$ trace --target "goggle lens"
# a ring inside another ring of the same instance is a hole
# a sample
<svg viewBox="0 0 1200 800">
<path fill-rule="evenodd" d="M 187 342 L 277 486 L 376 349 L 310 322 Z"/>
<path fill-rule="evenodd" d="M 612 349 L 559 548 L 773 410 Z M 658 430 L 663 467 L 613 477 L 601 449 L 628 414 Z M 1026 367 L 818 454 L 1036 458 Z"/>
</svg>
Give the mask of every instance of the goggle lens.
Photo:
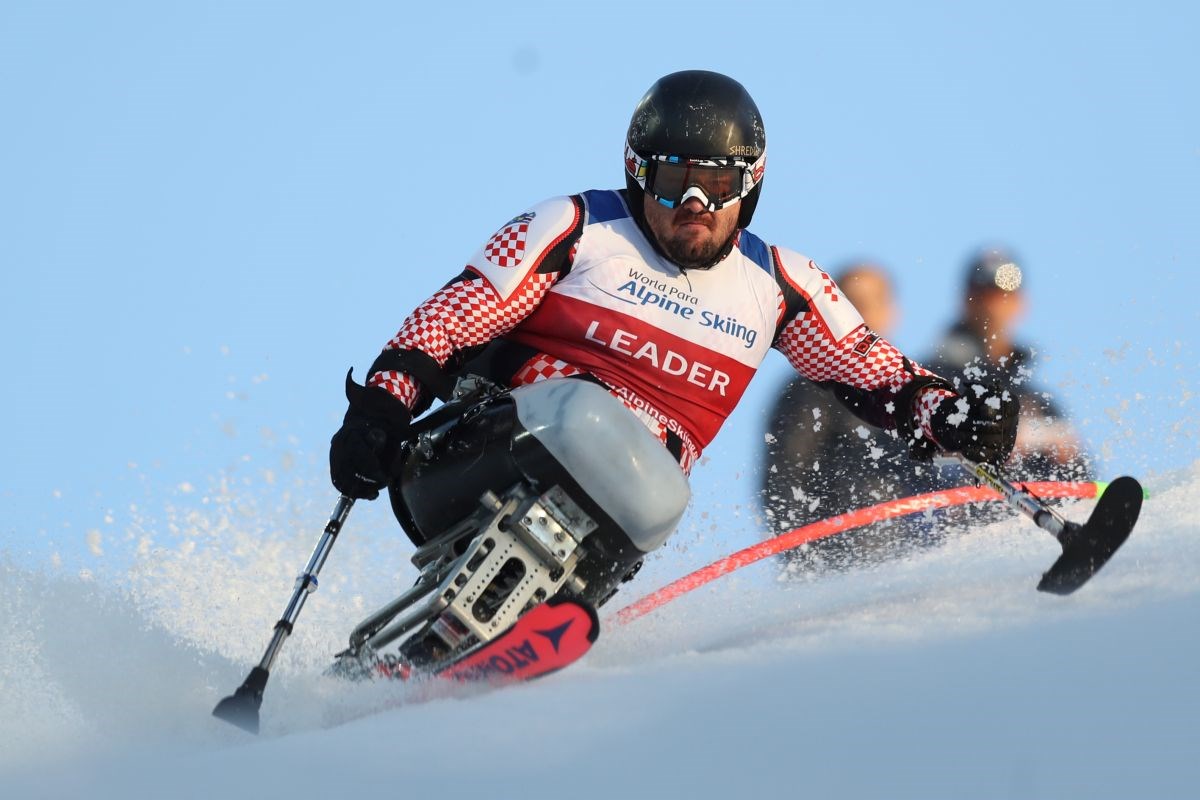
<svg viewBox="0 0 1200 800">
<path fill-rule="evenodd" d="M 678 204 L 692 187 L 698 188 L 706 197 L 708 206 L 718 209 L 743 196 L 746 167 L 742 165 L 719 165 L 690 162 L 682 159 L 675 161 L 652 161 L 647 177 L 646 190 L 662 203 L 673 205 Z"/>
<path fill-rule="evenodd" d="M 708 159 L 655 154 L 645 158 L 637 154 L 627 141 L 625 153 L 625 165 L 628 175 L 658 202 L 668 207 L 674 207 L 682 203 L 685 198 L 696 197 L 704 203 L 707 210 L 714 211 L 744 199 L 759 183 L 765 170 L 766 153 L 762 153 L 752 163 L 738 157 Z"/>
</svg>

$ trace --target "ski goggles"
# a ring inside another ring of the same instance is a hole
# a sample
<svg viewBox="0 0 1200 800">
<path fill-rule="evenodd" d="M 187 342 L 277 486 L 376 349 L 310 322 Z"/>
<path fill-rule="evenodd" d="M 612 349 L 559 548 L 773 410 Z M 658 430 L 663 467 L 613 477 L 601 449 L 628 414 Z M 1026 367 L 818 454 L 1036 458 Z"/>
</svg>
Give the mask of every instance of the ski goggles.
<svg viewBox="0 0 1200 800">
<path fill-rule="evenodd" d="M 640 157 L 627 143 L 625 156 L 626 172 L 649 194 L 662 205 L 672 209 L 693 197 L 697 197 L 708 211 L 715 211 L 739 201 L 747 196 L 761 180 L 765 169 L 766 152 L 753 162 L 737 157 L 707 159 L 660 155 L 651 155 L 648 159 Z"/>
</svg>

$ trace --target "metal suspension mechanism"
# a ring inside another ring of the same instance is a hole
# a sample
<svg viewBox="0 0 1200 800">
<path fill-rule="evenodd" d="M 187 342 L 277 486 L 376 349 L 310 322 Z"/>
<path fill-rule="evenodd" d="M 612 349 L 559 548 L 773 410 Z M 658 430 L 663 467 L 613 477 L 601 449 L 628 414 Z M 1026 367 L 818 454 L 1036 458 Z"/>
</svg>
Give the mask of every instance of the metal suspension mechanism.
<svg viewBox="0 0 1200 800">
<path fill-rule="evenodd" d="M 346 677 L 403 676 L 409 671 L 435 672 L 503 635 L 528 611 L 558 595 L 573 595 L 595 608 L 606 600 L 649 552 L 659 547 L 677 524 L 689 500 L 686 479 L 672 456 L 626 407 L 601 386 L 568 377 L 497 392 L 488 383 L 461 379 L 456 398 L 420 421 L 424 428 L 403 451 L 389 493 L 398 522 L 417 547 L 412 559 L 420 574 L 414 586 L 364 620 L 351 634 L 348 648 L 338 655 L 333 671 Z"/>
<path fill-rule="evenodd" d="M 422 571 L 414 587 L 367 618 L 351 634 L 348 649 L 338 654 L 333 671 L 345 677 L 397 676 L 412 668 L 432 671 L 498 636 L 512 626 L 521 615 L 566 587 L 578 593 L 586 587 L 573 571 L 585 554 L 583 542 L 598 526 L 558 485 L 539 495 L 526 483 L 518 483 L 499 496 L 489 490 L 484 493 L 475 512 L 439 537 L 419 548 L 411 560 Z M 408 634 L 395 654 L 382 655 L 384 648 Z"/>
</svg>

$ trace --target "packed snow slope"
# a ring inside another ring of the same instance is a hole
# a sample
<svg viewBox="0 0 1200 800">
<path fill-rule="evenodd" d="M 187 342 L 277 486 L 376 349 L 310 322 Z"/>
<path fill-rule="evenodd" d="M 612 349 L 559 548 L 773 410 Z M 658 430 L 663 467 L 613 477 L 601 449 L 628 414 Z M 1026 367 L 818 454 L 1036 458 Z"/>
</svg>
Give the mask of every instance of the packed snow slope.
<svg viewBox="0 0 1200 800">
<path fill-rule="evenodd" d="M 668 552 L 604 611 L 608 622 L 591 654 L 570 669 L 530 684 L 498 690 L 400 685 L 347 685 L 321 676 L 321 668 L 355 622 L 405 579 L 391 569 L 405 557 L 399 542 L 367 548 L 341 544 L 267 687 L 262 735 L 253 738 L 208 716 L 215 701 L 235 688 L 259 656 L 313 537 L 290 534 L 292 514 L 324 523 L 316 507 L 180 514 L 184 543 L 170 548 L 143 541 L 129 574 L 119 585 L 0 562 L 0 791 L 5 798 L 251 798 L 301 796 L 476 797 L 886 797 L 890 798 L 1193 797 L 1200 782 L 1200 690 L 1196 681 L 1200 608 L 1200 466 L 1159 477 L 1132 538 L 1092 583 L 1068 598 L 1039 594 L 1034 587 L 1058 546 L 1021 517 L 959 531 L 943 545 L 868 569 L 781 581 L 770 562 L 745 569 L 623 627 L 612 623 L 613 612 L 678 574 L 678 553 Z M 1068 517 L 1085 519 L 1090 502 L 1065 504 Z"/>
</svg>

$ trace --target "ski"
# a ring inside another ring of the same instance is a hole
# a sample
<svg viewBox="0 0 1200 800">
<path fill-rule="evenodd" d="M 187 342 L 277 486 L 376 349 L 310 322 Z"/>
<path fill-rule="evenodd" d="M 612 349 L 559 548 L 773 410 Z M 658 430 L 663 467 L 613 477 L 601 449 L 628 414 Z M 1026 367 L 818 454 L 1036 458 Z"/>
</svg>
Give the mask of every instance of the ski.
<svg viewBox="0 0 1200 800">
<path fill-rule="evenodd" d="M 436 677 L 458 681 L 485 682 L 494 684 L 526 681 L 562 669 L 585 655 L 598 637 L 599 621 L 595 610 L 586 601 L 564 598 L 552 598 L 524 615 L 507 631 L 483 646 L 435 672 Z"/>
<path fill-rule="evenodd" d="M 498 684 L 526 681 L 562 669 L 585 655 L 599 636 L 598 616 L 590 604 L 574 598 L 554 597 L 520 617 L 508 630 L 481 646 L 446 663 L 414 667 L 395 654 L 374 657 L 374 663 L 359 668 L 361 672 L 342 671 L 342 675 L 351 679 L 375 678 L 407 681 L 437 678 L 463 682 L 479 682 Z"/>
</svg>

